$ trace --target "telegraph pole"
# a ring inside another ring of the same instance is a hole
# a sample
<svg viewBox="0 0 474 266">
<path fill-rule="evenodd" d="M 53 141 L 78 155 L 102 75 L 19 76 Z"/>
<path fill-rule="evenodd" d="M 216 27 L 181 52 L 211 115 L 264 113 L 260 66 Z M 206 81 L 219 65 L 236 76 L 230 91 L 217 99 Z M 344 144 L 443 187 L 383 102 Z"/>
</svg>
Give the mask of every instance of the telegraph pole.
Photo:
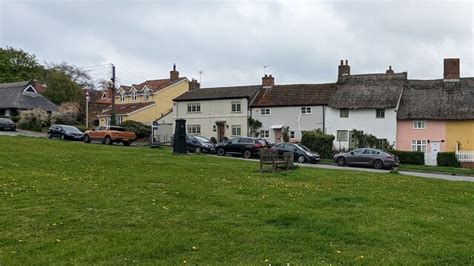
<svg viewBox="0 0 474 266">
<path fill-rule="evenodd" d="M 116 81 L 115 72 L 115 68 L 114 64 L 111 64 L 112 68 L 112 79 L 111 77 L 112 85 L 112 103 L 110 121 L 110 125 L 116 125 L 115 108 L 115 79 Z"/>
</svg>

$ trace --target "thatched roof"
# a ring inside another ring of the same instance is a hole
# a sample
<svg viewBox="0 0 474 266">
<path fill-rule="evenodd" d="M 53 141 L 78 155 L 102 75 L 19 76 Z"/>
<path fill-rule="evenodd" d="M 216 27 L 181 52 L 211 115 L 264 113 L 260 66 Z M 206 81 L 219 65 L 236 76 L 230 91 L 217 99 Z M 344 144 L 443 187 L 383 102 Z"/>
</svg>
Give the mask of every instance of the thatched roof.
<svg viewBox="0 0 474 266">
<path fill-rule="evenodd" d="M 174 99 L 174 101 L 182 101 L 205 100 L 230 99 L 241 98 L 252 98 L 257 92 L 261 86 L 259 85 L 252 85 L 248 86 L 240 86 L 226 87 L 208 88 L 204 88 L 188 91 Z"/>
<path fill-rule="evenodd" d="M 402 73 L 388 74 L 374 74 L 352 75 L 343 76 L 338 80 L 336 92 L 334 93 L 329 102 L 329 107 L 340 108 L 358 109 L 391 108 L 396 107 L 403 89 L 404 84 L 407 79 L 407 72 Z"/>
<path fill-rule="evenodd" d="M 442 80 L 409 80 L 406 85 L 400 103 L 399 110 L 397 114 L 397 119 L 423 119 L 446 120 L 457 120 L 474 119 L 474 78 L 462 78 L 457 82 L 446 82 Z"/>
<path fill-rule="evenodd" d="M 31 91 L 27 91 L 30 85 L 33 87 L 33 81 L 21 81 L 23 82 L 5 83 L 0 83 L 0 109 L 9 109 L 11 108 L 25 110 L 30 110 L 38 108 L 42 109 L 46 111 L 58 111 L 58 107 L 39 93 Z"/>
<path fill-rule="evenodd" d="M 330 83 L 328 84 L 303 84 L 281 85 L 276 85 L 270 88 L 263 88 L 261 89 L 251 105 L 251 107 L 266 107 L 289 106 L 306 106 L 327 105 L 331 96 L 334 92 L 336 87 L 336 83 Z"/>
</svg>

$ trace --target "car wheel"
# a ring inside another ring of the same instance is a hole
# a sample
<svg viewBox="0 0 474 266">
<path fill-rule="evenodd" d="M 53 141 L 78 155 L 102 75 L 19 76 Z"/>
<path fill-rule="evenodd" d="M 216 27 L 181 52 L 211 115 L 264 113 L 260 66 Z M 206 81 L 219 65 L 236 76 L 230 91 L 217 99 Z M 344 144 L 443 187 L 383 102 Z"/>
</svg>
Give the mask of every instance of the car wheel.
<svg viewBox="0 0 474 266">
<path fill-rule="evenodd" d="M 122 142 L 124 146 L 130 146 L 131 143 L 128 141 L 124 141 Z"/>
<path fill-rule="evenodd" d="M 297 159 L 298 163 L 304 163 L 306 160 L 306 158 L 302 155 L 298 156 Z"/>
<path fill-rule="evenodd" d="M 63 133 L 60 138 L 61 140 L 65 140 L 65 135 Z"/>
<path fill-rule="evenodd" d="M 52 137 L 51 133 L 47 133 L 47 137 L 48 139 L 52 139 Z"/>
<path fill-rule="evenodd" d="M 196 154 L 200 154 L 202 152 L 200 147 L 196 147 L 194 151 Z"/>
<path fill-rule="evenodd" d="M 383 162 L 380 160 L 375 160 L 373 164 L 373 167 L 376 169 L 381 169 L 385 166 L 383 166 Z"/>
<path fill-rule="evenodd" d="M 249 159 L 252 157 L 252 152 L 249 150 L 245 150 L 243 154 L 244 158 Z"/>
<path fill-rule="evenodd" d="M 338 157 L 336 161 L 336 164 L 339 166 L 344 166 L 346 165 L 346 161 L 344 157 Z"/>
<path fill-rule="evenodd" d="M 110 137 L 108 136 L 106 136 L 104 140 L 104 144 L 108 145 L 112 145 L 112 141 Z"/>
<path fill-rule="evenodd" d="M 217 154 L 220 156 L 224 156 L 225 154 L 225 150 L 223 148 L 219 148 L 217 151 Z"/>
<path fill-rule="evenodd" d="M 85 135 L 83 141 L 86 143 L 90 143 L 90 141 L 91 141 L 89 136 L 87 135 Z"/>
</svg>

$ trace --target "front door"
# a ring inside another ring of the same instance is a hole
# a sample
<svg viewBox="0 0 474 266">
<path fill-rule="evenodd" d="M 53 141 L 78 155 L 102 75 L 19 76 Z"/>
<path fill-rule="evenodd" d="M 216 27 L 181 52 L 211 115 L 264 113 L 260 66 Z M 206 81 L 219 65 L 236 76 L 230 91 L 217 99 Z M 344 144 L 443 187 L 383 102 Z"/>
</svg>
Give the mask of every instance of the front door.
<svg viewBox="0 0 474 266">
<path fill-rule="evenodd" d="M 218 138 L 218 142 L 222 142 L 225 136 L 225 127 L 224 123 L 218 123 L 217 126 Z"/>
<path fill-rule="evenodd" d="M 283 142 L 281 140 L 281 129 L 274 129 L 275 137 L 275 143 L 279 143 Z"/>
<path fill-rule="evenodd" d="M 431 141 L 431 154 L 432 158 L 437 158 L 437 155 L 440 150 L 441 143 L 438 141 Z"/>
</svg>

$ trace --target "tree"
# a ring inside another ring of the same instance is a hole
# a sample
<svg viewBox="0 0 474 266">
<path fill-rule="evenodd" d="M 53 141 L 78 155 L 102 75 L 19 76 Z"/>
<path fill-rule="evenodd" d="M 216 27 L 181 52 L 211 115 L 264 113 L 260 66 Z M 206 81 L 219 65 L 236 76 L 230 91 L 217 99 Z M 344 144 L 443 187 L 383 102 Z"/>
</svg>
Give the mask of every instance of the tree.
<svg viewBox="0 0 474 266">
<path fill-rule="evenodd" d="M 91 77 L 88 72 L 76 66 L 67 64 L 66 62 L 63 62 L 59 64 L 55 64 L 53 63 L 47 64 L 48 70 L 58 72 L 63 74 L 68 77 L 71 81 L 75 82 L 79 87 L 85 89 L 83 88 L 93 89 L 94 87 L 94 83 Z"/>
<path fill-rule="evenodd" d="M 289 142 L 289 126 L 285 126 L 287 127 L 283 127 L 282 132 L 283 143 L 284 142 Z"/>
<path fill-rule="evenodd" d="M 333 155 L 333 143 L 335 136 L 326 134 L 319 129 L 316 130 L 304 132 L 301 140 L 301 144 L 309 148 L 310 150 L 318 152 L 322 158 L 331 159 Z"/>
<path fill-rule="evenodd" d="M 377 137 L 371 134 L 366 134 L 362 131 L 357 130 L 353 129 L 352 137 L 356 143 L 357 148 L 368 148 L 368 147 L 372 148 L 376 148 L 378 143 L 378 141 Z"/>
<path fill-rule="evenodd" d="M 65 75 L 61 73 L 54 71 L 49 70 L 46 78 L 46 82 L 47 86 L 43 94 L 54 103 L 59 105 L 64 102 L 80 102 L 84 98 L 82 89 L 74 82 Z"/>
<path fill-rule="evenodd" d="M 256 119 L 249 117 L 248 120 L 248 126 L 250 130 L 250 136 L 255 136 L 259 134 L 257 134 L 258 128 L 259 130 L 262 126 L 262 123 Z"/>
<path fill-rule="evenodd" d="M 38 63 L 36 57 L 22 50 L 21 49 L 17 50 L 11 47 L 4 48 L 0 48 L 0 82 L 9 82 L 24 81 L 28 80 L 35 79 L 43 80 L 45 71 L 43 66 Z"/>
</svg>

